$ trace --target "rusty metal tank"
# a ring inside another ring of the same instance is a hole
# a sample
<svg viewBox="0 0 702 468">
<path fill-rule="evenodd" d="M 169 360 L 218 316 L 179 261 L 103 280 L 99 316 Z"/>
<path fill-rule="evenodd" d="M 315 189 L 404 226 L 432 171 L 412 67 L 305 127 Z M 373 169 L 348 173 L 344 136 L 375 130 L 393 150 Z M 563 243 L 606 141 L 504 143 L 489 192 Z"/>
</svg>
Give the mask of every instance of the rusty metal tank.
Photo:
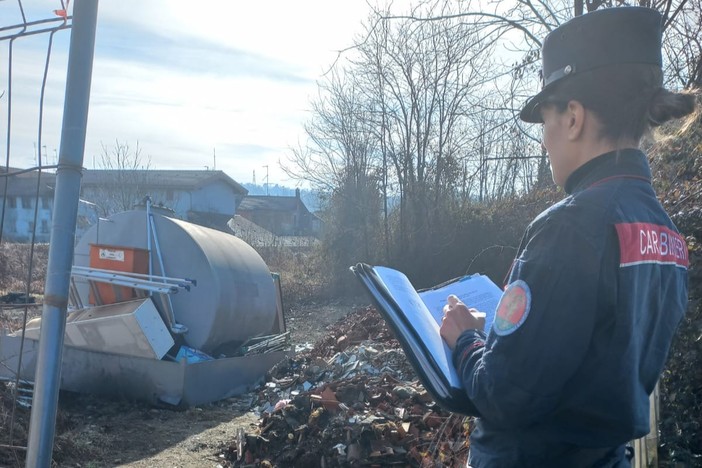
<svg viewBox="0 0 702 468">
<path fill-rule="evenodd" d="M 153 273 L 164 276 L 197 280 L 197 286 L 170 296 L 176 321 L 188 328 L 182 336 L 187 345 L 208 353 L 225 344 L 240 343 L 250 338 L 270 333 L 276 318 L 276 288 L 270 271 L 260 255 L 249 245 L 233 235 L 158 214 L 152 214 L 164 271 L 160 269 L 153 240 L 147 241 L 147 211 L 130 211 L 116 214 L 92 227 L 82 237 L 75 247 L 74 266 L 90 266 L 90 245 L 107 245 L 138 249 L 151 249 Z M 77 283 L 77 289 L 84 305 L 89 303 L 89 288 L 87 283 Z"/>
</svg>

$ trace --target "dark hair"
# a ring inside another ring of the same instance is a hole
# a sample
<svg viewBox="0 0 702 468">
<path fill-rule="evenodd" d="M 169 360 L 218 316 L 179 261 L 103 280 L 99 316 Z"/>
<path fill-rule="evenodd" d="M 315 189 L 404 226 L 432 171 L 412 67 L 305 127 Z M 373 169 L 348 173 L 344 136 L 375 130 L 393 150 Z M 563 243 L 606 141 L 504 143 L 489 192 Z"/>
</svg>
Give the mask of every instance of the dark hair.
<svg viewBox="0 0 702 468">
<path fill-rule="evenodd" d="M 695 96 L 690 93 L 680 93 L 668 91 L 662 87 L 662 71 L 656 65 L 640 64 L 621 64 L 584 72 L 561 81 L 547 100 L 554 103 L 561 111 L 565 110 L 568 101 L 575 100 L 596 114 L 602 125 L 601 137 L 613 141 L 630 140 L 639 141 L 651 128 L 659 126 L 668 121 L 686 116 L 695 111 Z"/>
</svg>

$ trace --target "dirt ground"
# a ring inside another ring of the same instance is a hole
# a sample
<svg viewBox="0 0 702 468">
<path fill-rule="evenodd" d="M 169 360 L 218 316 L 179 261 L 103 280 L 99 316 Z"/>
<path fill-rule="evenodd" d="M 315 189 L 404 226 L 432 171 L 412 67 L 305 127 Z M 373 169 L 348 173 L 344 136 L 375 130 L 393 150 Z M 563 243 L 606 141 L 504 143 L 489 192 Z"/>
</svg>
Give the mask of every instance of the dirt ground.
<svg viewBox="0 0 702 468">
<path fill-rule="evenodd" d="M 181 411 L 155 407 L 139 402 L 118 401 L 89 395 L 62 391 L 59 403 L 54 453 L 55 467 L 217 467 L 225 463 L 220 454 L 234 441 L 239 428 L 249 431 L 257 425 L 259 418 L 250 408 L 255 396 L 248 394 Z M 302 346 L 314 343 L 325 336 L 325 328 L 357 308 L 352 304 L 309 304 L 304 306 L 290 307 L 286 313 L 286 322 L 293 344 Z M 19 449 L 12 453 L 0 445 L 0 466 L 23 466 L 24 453 Z M 29 411 L 20 410 L 17 417 L 28 421 Z M 13 445 L 25 445 L 26 441 L 15 440 Z"/>
<path fill-rule="evenodd" d="M 234 440 L 238 429 L 250 430 L 259 421 L 254 413 L 248 411 L 248 398 L 233 398 L 183 411 L 156 408 L 137 403 L 111 401 L 90 396 L 73 395 L 62 395 L 61 408 L 66 425 L 75 427 L 57 437 L 54 458 L 58 467 L 101 467 L 105 466 L 134 467 L 215 467 L 219 464 L 218 453 Z"/>
</svg>

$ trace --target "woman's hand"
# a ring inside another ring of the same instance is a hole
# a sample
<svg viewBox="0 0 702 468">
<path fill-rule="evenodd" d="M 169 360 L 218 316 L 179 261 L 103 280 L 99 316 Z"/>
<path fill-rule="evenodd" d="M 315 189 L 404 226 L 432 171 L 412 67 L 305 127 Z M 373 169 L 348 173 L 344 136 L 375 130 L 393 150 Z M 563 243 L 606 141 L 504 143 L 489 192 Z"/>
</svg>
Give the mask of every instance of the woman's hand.
<svg viewBox="0 0 702 468">
<path fill-rule="evenodd" d="M 466 330 L 472 329 L 483 330 L 485 325 L 485 314 L 473 308 L 469 308 L 464 304 L 454 295 L 449 295 L 447 304 L 443 309 L 444 315 L 440 329 L 440 334 L 451 350 L 455 348 L 458 337 Z"/>
</svg>

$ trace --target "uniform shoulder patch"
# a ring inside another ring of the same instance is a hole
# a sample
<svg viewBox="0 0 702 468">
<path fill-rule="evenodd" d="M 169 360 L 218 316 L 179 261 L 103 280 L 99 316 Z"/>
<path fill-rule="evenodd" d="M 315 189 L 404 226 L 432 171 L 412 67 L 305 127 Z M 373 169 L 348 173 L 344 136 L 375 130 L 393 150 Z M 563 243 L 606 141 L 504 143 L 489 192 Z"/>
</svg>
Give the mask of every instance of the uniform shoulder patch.
<svg viewBox="0 0 702 468">
<path fill-rule="evenodd" d="M 531 302 L 531 293 L 528 284 L 522 280 L 517 280 L 509 285 L 503 294 L 498 304 L 493 325 L 493 329 L 496 334 L 500 336 L 505 336 L 510 334 L 517 330 L 525 321 L 529 315 Z"/>
</svg>

